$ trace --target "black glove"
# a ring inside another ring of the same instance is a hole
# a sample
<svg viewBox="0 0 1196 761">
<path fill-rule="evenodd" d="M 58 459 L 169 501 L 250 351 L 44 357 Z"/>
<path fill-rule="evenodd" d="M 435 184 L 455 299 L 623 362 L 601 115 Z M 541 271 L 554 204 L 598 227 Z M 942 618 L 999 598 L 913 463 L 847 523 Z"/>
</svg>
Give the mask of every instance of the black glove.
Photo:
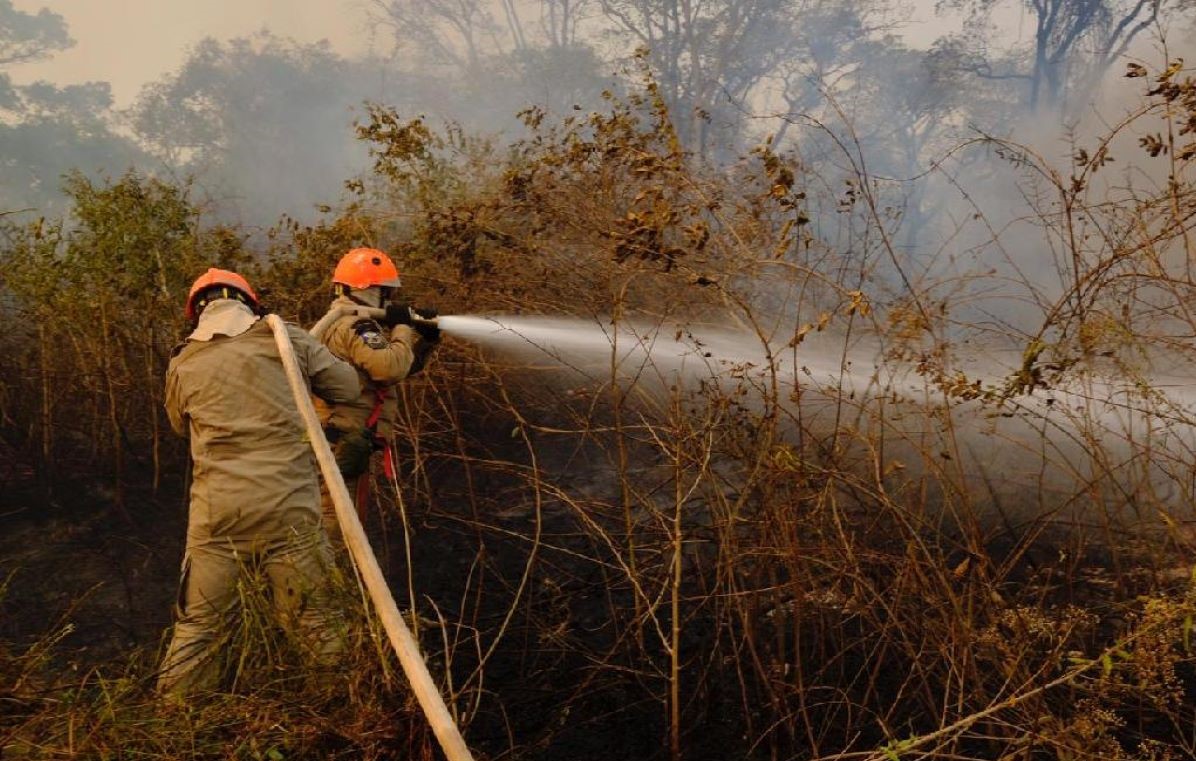
<svg viewBox="0 0 1196 761">
<path fill-rule="evenodd" d="M 418 320 L 411 323 L 411 325 L 419 335 L 422 340 L 430 344 L 435 344 L 440 341 L 441 331 L 437 322 L 431 321 Z"/>
<path fill-rule="evenodd" d="M 336 462 L 343 476 L 349 479 L 364 474 L 369 468 L 370 456 L 373 450 L 373 432 L 363 427 L 356 430 L 345 432 L 340 432 L 335 437 L 335 442 L 330 441 Z"/>
<path fill-rule="evenodd" d="M 381 321 L 389 327 L 393 327 L 397 325 L 410 325 L 412 321 L 412 308 L 406 304 L 401 304 L 391 303 L 386 306 L 386 314 Z"/>
<path fill-rule="evenodd" d="M 429 306 L 419 307 L 411 306 L 410 309 L 415 315 L 426 320 L 435 320 L 438 316 L 438 311 L 435 307 Z"/>
</svg>

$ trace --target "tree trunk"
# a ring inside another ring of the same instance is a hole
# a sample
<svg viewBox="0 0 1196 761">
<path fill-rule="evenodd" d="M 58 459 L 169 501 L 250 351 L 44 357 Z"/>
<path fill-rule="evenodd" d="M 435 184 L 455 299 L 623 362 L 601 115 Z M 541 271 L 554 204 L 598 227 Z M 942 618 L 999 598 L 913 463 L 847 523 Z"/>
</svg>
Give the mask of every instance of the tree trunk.
<svg viewBox="0 0 1196 761">
<path fill-rule="evenodd" d="M 102 344 L 100 348 L 101 355 L 100 364 L 105 383 L 107 402 L 107 421 L 110 428 L 110 443 L 113 449 L 113 474 L 114 504 L 118 512 L 127 523 L 132 524 L 132 519 L 126 508 L 124 474 L 124 450 L 119 413 L 118 391 L 113 377 L 114 373 L 112 358 L 113 351 L 111 326 L 105 303 L 100 301 L 100 312 Z"/>
<path fill-rule="evenodd" d="M 53 441 L 53 396 L 51 392 L 50 367 L 48 359 L 48 338 L 45 323 L 41 322 L 38 327 L 42 403 L 41 408 L 41 463 L 38 472 L 42 474 L 43 483 L 48 493 L 52 491 L 55 478 L 46 477 L 54 471 Z"/>
<path fill-rule="evenodd" d="M 159 494 L 161 475 L 161 459 L 160 454 L 161 438 L 158 400 L 154 389 L 158 387 L 157 375 L 155 371 L 155 339 L 154 330 L 151 324 L 146 357 L 147 387 L 151 425 L 151 442 L 153 473 L 152 492 L 155 497 Z"/>
</svg>

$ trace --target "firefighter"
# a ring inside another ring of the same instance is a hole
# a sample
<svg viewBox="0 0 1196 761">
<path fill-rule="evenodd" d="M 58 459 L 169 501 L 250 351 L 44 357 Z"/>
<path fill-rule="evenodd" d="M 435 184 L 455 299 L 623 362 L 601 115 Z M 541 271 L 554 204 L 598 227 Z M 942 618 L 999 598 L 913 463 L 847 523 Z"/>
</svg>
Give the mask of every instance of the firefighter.
<svg viewBox="0 0 1196 761">
<path fill-rule="evenodd" d="M 315 654 L 328 657 L 341 647 L 338 623 L 331 609 L 328 583 L 331 551 L 320 521 L 319 490 L 314 458 L 269 325 L 260 315 L 259 299 L 248 282 L 237 273 L 211 268 L 196 280 L 190 291 L 184 312 L 195 328 L 174 352 L 167 370 L 165 405 L 174 432 L 189 437 L 193 468 L 187 532 L 176 624 L 158 679 L 159 692 L 174 696 L 215 687 L 221 671 L 217 657 L 222 629 L 236 610 L 238 582 L 246 572 L 259 571 L 268 579 L 272 601 L 286 629 L 299 632 Z M 298 364 L 316 395 L 336 404 L 359 398 L 357 374 L 299 327 L 287 325 Z"/>
<path fill-rule="evenodd" d="M 389 443 L 393 437 L 393 423 L 397 406 L 393 386 L 422 369 L 428 354 L 439 341 L 440 331 L 434 319 L 422 319 L 407 306 L 391 302 L 401 284 L 399 273 L 393 261 L 382 251 L 371 248 L 357 248 L 349 251 L 341 258 L 333 273 L 334 298 L 329 309 L 345 308 L 347 312 L 358 307 L 387 310 L 387 317 L 377 318 L 347 313 L 335 320 L 320 338 L 331 353 L 353 365 L 361 383 L 361 394 L 351 401 L 330 406 L 316 404 L 350 495 L 355 493 L 359 515 L 364 511 L 368 480 L 361 478 L 368 472 L 372 453 L 378 449 L 385 449 L 383 463 L 388 473 L 393 473 L 394 462 Z M 327 485 L 322 487 L 322 505 L 325 527 L 330 536 L 339 537 L 340 533 Z"/>
</svg>

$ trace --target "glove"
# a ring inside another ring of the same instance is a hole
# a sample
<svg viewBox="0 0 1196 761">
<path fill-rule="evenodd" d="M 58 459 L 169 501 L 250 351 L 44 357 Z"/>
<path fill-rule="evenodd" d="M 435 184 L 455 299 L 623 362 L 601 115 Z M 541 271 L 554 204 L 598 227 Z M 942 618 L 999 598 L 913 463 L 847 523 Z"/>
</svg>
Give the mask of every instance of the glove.
<svg viewBox="0 0 1196 761">
<path fill-rule="evenodd" d="M 408 376 L 414 375 L 422 371 L 429 357 L 440 340 L 440 328 L 435 320 L 416 320 L 409 327 L 418 333 L 419 339 L 413 347 L 413 361 L 408 371 Z"/>
<path fill-rule="evenodd" d="M 393 327 L 399 325 L 410 325 L 412 321 L 412 308 L 406 304 L 401 304 L 391 303 L 386 306 L 386 314 L 381 320 L 386 326 Z"/>
<path fill-rule="evenodd" d="M 363 427 L 359 429 L 341 433 L 332 446 L 334 456 L 339 469 L 344 477 L 352 478 L 362 475 L 368 470 L 370 458 L 373 450 L 372 439 L 372 432 Z"/>
</svg>

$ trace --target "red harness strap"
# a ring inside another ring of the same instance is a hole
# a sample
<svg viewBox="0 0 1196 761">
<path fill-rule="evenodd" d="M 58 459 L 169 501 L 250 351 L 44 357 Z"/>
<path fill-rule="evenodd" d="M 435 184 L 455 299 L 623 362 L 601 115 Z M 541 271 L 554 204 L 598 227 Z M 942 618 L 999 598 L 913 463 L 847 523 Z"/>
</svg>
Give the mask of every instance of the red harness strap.
<svg viewBox="0 0 1196 761">
<path fill-rule="evenodd" d="M 382 388 L 375 388 L 374 392 L 375 398 L 375 402 L 371 412 L 366 422 L 366 428 L 373 432 L 380 418 L 384 404 L 388 397 L 386 389 Z"/>
<path fill-rule="evenodd" d="M 381 388 L 374 388 L 375 402 L 372 410 L 366 422 L 367 429 L 374 433 L 385 403 L 388 398 L 387 389 Z M 383 449 L 383 464 L 384 472 L 388 479 L 394 479 L 396 474 L 392 449 L 389 440 L 378 438 L 375 432 L 375 441 L 380 441 Z"/>
<path fill-rule="evenodd" d="M 392 449 L 388 440 L 379 438 L 376 433 L 376 427 L 382 413 L 383 407 L 388 397 L 386 389 L 376 387 L 374 391 L 375 397 L 375 403 L 366 422 L 366 427 L 374 437 L 375 444 L 380 443 L 383 449 L 383 466 L 385 475 L 389 479 L 393 479 L 396 472 Z M 360 521 L 365 522 L 370 500 L 371 475 L 368 468 L 366 472 L 359 477 L 355 497 L 355 503 Z"/>
</svg>

